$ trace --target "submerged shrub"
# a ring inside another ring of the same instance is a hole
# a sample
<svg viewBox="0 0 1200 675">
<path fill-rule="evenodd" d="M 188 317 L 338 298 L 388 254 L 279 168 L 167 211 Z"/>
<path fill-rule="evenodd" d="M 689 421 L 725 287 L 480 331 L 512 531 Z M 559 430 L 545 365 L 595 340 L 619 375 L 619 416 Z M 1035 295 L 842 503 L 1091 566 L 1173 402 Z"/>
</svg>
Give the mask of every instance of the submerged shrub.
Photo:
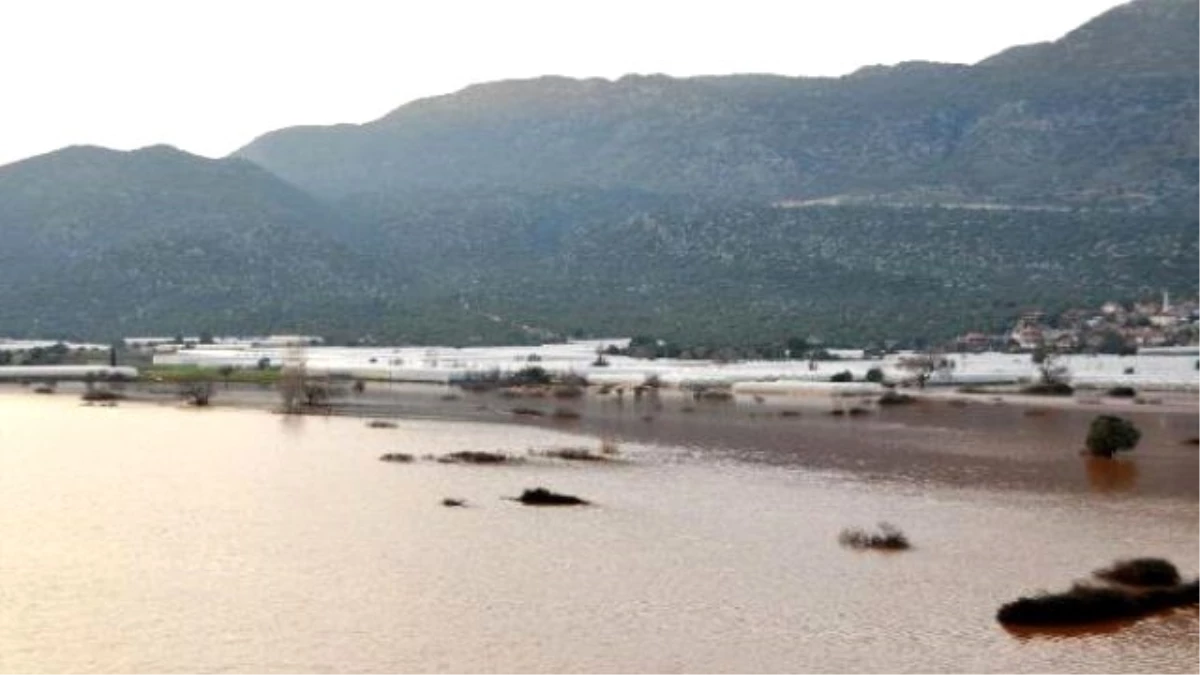
<svg viewBox="0 0 1200 675">
<path fill-rule="evenodd" d="M 546 451 L 541 454 L 547 457 L 571 461 L 607 461 L 611 457 L 601 454 L 597 454 L 586 448 L 559 448 Z"/>
<path fill-rule="evenodd" d="M 1100 415 L 1091 422 L 1086 439 L 1086 447 L 1094 456 L 1111 457 L 1117 452 L 1131 450 L 1136 446 L 1140 439 L 1141 433 L 1133 423 L 1126 419 L 1110 415 Z"/>
<path fill-rule="evenodd" d="M 1025 386 L 1020 390 L 1022 394 L 1035 395 L 1058 396 L 1069 396 L 1073 394 L 1074 390 L 1072 386 L 1064 382 L 1058 381 L 1047 381 Z"/>
<path fill-rule="evenodd" d="M 1118 386 L 1109 389 L 1106 393 L 1107 396 L 1117 398 L 1133 398 L 1137 396 L 1137 392 L 1134 388 L 1127 386 Z"/>
<path fill-rule="evenodd" d="M 459 451 L 435 458 L 437 462 L 442 463 L 493 464 L 500 464 L 517 460 L 505 454 L 482 451 Z"/>
<path fill-rule="evenodd" d="M 892 550 L 905 550 L 912 547 L 906 536 L 896 527 L 888 523 L 879 523 L 879 532 L 869 532 L 859 529 L 844 529 L 839 536 L 839 543 L 844 546 L 859 549 Z"/>
<path fill-rule="evenodd" d="M 521 416 L 531 416 L 540 417 L 545 415 L 544 411 L 538 409 L 523 407 L 512 408 L 510 412 L 514 415 Z"/>
<path fill-rule="evenodd" d="M 543 368 L 539 366 L 527 366 L 511 376 L 510 380 L 513 384 L 534 385 L 546 385 L 551 383 L 552 379 L 549 373 Z"/>
<path fill-rule="evenodd" d="M 848 370 L 844 370 L 830 377 L 830 382 L 853 382 L 853 377 L 852 373 Z"/>
<path fill-rule="evenodd" d="M 1107 581 L 1133 586 L 1172 586 L 1180 583 L 1180 576 L 1175 566 L 1167 560 L 1158 558 L 1137 558 L 1137 559 L 1118 561 L 1110 567 L 1095 571 L 1094 576 Z"/>
<path fill-rule="evenodd" d="M 407 463 L 412 462 L 414 458 L 411 454 L 403 453 L 387 453 L 380 456 L 378 460 L 388 462 Z"/>
<path fill-rule="evenodd" d="M 897 392 L 893 390 L 887 390 L 877 401 L 879 405 L 896 405 L 909 404 L 915 402 L 916 398 L 907 394 Z"/>
<path fill-rule="evenodd" d="M 537 488 L 524 490 L 520 497 L 507 499 L 519 502 L 526 505 L 545 506 L 584 505 L 590 503 L 573 495 L 555 493 L 545 488 L 539 487 Z"/>
<path fill-rule="evenodd" d="M 81 397 L 83 401 L 96 402 L 105 402 L 122 400 L 126 398 L 124 394 L 107 389 L 91 389 L 84 392 Z"/>
<path fill-rule="evenodd" d="M 997 611 L 997 619 L 1000 623 L 1033 626 L 1068 625 L 1137 617 L 1166 609 L 1197 604 L 1200 591 L 1196 581 L 1185 584 L 1139 592 L 1114 588 L 1089 586 L 1076 584 L 1068 592 L 1024 597 L 1004 605 Z"/>
</svg>

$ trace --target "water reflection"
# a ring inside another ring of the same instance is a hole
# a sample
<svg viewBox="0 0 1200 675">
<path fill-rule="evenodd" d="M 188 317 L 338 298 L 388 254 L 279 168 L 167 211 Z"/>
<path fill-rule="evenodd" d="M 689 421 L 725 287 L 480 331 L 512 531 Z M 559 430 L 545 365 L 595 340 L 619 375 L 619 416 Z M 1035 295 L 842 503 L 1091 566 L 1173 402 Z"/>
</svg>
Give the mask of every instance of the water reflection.
<svg viewBox="0 0 1200 675">
<path fill-rule="evenodd" d="M 1085 461 L 1088 481 L 1093 490 L 1104 493 L 1113 492 L 1123 492 L 1131 490 L 1136 486 L 1138 477 L 1138 468 L 1136 463 L 1130 460 L 1089 457 Z"/>
<path fill-rule="evenodd" d="M 1005 631 L 1013 637 L 1021 641 L 1039 640 L 1059 640 L 1083 638 L 1113 634 L 1131 627 L 1147 617 L 1138 618 L 1103 621 L 1071 626 L 1021 626 L 1001 624 Z"/>
</svg>

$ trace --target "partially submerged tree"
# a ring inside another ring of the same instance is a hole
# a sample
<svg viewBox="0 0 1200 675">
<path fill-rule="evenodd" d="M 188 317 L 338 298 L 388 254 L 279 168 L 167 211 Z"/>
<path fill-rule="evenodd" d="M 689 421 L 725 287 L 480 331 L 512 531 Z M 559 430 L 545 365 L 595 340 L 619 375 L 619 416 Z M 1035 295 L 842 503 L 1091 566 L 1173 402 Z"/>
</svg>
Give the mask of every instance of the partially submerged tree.
<svg viewBox="0 0 1200 675">
<path fill-rule="evenodd" d="M 1096 456 L 1110 458 L 1117 452 L 1132 450 L 1140 442 L 1141 432 L 1134 424 L 1125 418 L 1109 415 L 1101 415 L 1094 419 L 1091 424 L 1086 438 L 1086 446 L 1090 453 Z"/>
</svg>

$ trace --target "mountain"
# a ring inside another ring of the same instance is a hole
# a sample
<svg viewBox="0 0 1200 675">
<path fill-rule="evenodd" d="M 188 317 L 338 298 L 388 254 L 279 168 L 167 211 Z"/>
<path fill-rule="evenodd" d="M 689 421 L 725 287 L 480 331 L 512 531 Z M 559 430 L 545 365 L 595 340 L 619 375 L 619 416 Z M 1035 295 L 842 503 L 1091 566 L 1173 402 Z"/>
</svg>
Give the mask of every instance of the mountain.
<svg viewBox="0 0 1200 675">
<path fill-rule="evenodd" d="M 308 326 L 315 328 L 331 303 L 370 302 L 383 292 L 376 274 L 363 272 L 362 259 L 324 234 L 339 217 L 308 195 L 243 159 L 207 160 L 161 145 L 127 153 L 92 147 L 74 147 L 0 167 L 0 241 L 0 326 L 3 333 L 108 337 L 148 332 L 161 333 L 282 328 Z"/>
<path fill-rule="evenodd" d="M 367 124 L 283 129 L 262 136 L 235 153 L 324 198 L 418 190 L 624 190 L 770 201 L 844 196 L 918 202 L 998 201 L 1028 204 L 1146 206 L 1194 202 L 1197 194 L 1197 3 L 1192 0 L 1139 0 L 1109 11 L 1052 43 L 1013 48 L 973 66 L 925 63 L 867 68 L 841 78 L 628 76 L 615 81 L 553 77 L 475 85 L 453 94 L 415 101 Z"/>
<path fill-rule="evenodd" d="M 465 197 L 458 192 L 373 203 L 363 211 L 380 215 L 377 247 L 392 252 L 392 263 L 416 273 L 412 292 L 443 308 L 452 305 L 514 325 L 541 329 L 526 336 L 645 334 L 697 346 L 778 344 L 789 338 L 814 335 L 831 342 L 859 345 L 891 339 L 947 338 L 968 330 L 1002 331 L 1024 309 L 1035 307 L 1054 313 L 1073 307 L 1095 307 L 1107 300 L 1155 297 L 1163 288 L 1184 297 L 1196 293 L 1199 221 L 1193 216 L 1089 210 L 1037 210 L 856 205 L 808 205 L 791 208 L 732 201 L 716 203 L 642 193 L 557 190 L 539 194 L 508 191 Z"/>
<path fill-rule="evenodd" d="M 1020 46 L 1005 51 L 978 64 L 982 67 L 1015 71 L 1038 68 L 1062 74 L 1073 73 L 1107 74 L 1117 72 L 1137 75 L 1154 74 L 1161 75 L 1194 73 L 1197 66 L 1197 3 L 1184 0 L 1140 0 L 1114 8 L 1079 27 L 1059 41 Z"/>
<path fill-rule="evenodd" d="M 789 338 L 815 336 L 842 344 L 949 337 L 967 330 L 1001 330 L 1024 308 L 1055 310 L 1170 293 L 1191 296 L 1197 288 L 1197 4 L 1180 0 L 1138 0 L 1116 8 L 1054 42 L 1013 48 L 972 66 L 921 62 L 868 67 L 841 78 L 628 76 L 615 81 L 552 77 L 486 84 L 406 105 L 370 124 L 286 129 L 265 135 L 227 159 L 208 160 L 162 146 L 127 152 L 76 146 L 0 168 L 0 333 L 102 339 L 134 334 L 299 332 L 404 343 L 470 344 L 536 342 L 572 335 L 650 334 L 692 346 L 778 345 Z"/>
</svg>

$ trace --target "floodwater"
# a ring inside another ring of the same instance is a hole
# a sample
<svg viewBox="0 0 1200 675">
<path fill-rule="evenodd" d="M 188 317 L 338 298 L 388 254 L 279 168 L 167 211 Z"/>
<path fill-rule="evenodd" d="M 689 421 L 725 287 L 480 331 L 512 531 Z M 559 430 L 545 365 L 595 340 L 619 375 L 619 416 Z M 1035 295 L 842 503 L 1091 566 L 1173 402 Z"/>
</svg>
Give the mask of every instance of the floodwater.
<svg viewBox="0 0 1200 675">
<path fill-rule="evenodd" d="M 397 429 L 368 429 L 360 418 L 289 418 L 258 411 L 123 404 L 116 408 L 82 407 L 76 398 L 0 392 L 0 671 L 314 672 L 677 672 L 1196 672 L 1200 638 L 1194 609 L 1072 633 L 1012 633 L 993 621 L 998 605 L 1032 591 L 1061 589 L 1117 558 L 1150 555 L 1170 558 L 1190 577 L 1198 568 L 1195 446 L 1179 445 L 1174 427 L 1148 439 L 1147 454 L 1100 478 L 1082 457 L 1070 457 L 1075 483 L 1019 483 L 989 489 L 986 480 L 944 480 L 935 472 L 915 471 L 896 481 L 883 477 L 888 462 L 868 472 L 821 467 L 804 448 L 843 443 L 856 458 L 871 454 L 855 437 L 897 437 L 897 450 L 926 464 L 995 460 L 995 448 L 974 445 L 997 421 L 919 424 L 920 412 L 882 413 L 858 427 L 808 415 L 772 426 L 771 439 L 793 434 L 798 457 L 765 461 L 774 440 L 753 450 L 720 440 L 663 443 L 631 433 L 622 437 L 623 462 L 571 463 L 536 457 L 514 466 L 461 466 L 422 461 L 401 465 L 376 461 L 383 452 L 443 454 L 457 450 L 500 450 L 520 454 L 564 445 L 597 447 L 596 438 L 548 427 L 439 420 L 399 420 Z M 884 520 L 902 527 L 916 548 L 896 555 L 839 548 L 838 531 Z M 500 498 L 539 485 L 591 499 L 593 506 L 533 509 Z M 1038 418 L 1014 417 L 1035 453 L 1060 443 L 1036 443 Z M 1166 477 L 1190 469 L 1190 491 Z M 443 497 L 466 498 L 469 508 L 443 508 Z M 739 428 L 736 424 L 697 423 L 696 429 Z M 933 447 L 948 433 L 955 451 Z M 1006 459 L 1040 466 L 1035 456 Z"/>
</svg>

